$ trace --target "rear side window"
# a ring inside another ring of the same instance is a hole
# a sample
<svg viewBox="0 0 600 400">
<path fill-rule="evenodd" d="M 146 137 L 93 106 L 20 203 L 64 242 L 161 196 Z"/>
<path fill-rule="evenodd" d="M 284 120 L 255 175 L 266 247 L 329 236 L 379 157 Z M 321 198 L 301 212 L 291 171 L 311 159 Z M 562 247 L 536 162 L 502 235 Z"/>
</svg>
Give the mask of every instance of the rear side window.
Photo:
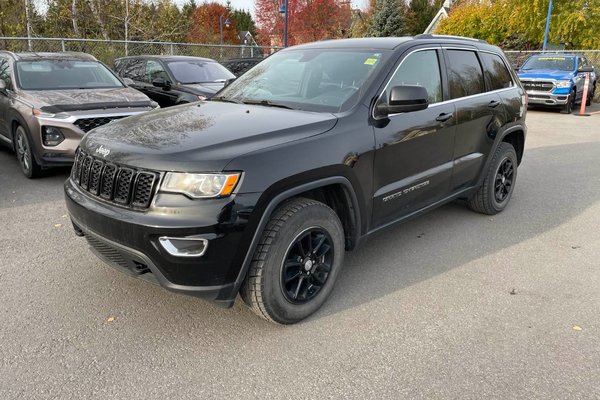
<svg viewBox="0 0 600 400">
<path fill-rule="evenodd" d="M 482 69 L 475 52 L 474 51 L 454 50 L 447 50 L 448 60 L 449 63 L 448 70 L 450 97 L 454 99 L 467 96 L 479 94 L 485 91 L 484 86 L 484 81 Z"/>
<path fill-rule="evenodd" d="M 510 73 L 502 59 L 499 55 L 488 53 L 480 53 L 481 58 L 484 68 L 486 77 L 490 90 L 497 90 L 512 87 L 513 83 Z"/>
<path fill-rule="evenodd" d="M 135 81 L 143 81 L 143 61 L 139 59 L 124 59 L 118 61 L 115 66 L 117 72 L 121 77 L 125 78 L 129 78 Z"/>
<path fill-rule="evenodd" d="M 9 62 L 6 58 L 0 57 L 0 80 L 3 80 L 6 84 L 7 88 L 11 88 L 11 79 L 10 66 Z"/>
</svg>

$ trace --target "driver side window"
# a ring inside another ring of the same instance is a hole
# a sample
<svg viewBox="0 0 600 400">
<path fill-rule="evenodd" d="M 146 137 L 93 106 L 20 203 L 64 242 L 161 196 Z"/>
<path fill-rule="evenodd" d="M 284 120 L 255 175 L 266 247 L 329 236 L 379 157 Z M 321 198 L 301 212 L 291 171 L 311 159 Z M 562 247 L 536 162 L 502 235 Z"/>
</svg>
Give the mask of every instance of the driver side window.
<svg viewBox="0 0 600 400">
<path fill-rule="evenodd" d="M 429 104 L 437 103 L 442 101 L 442 90 L 441 77 L 437 51 L 435 50 L 422 50 L 411 54 L 403 60 L 388 84 L 384 95 L 386 100 L 389 99 L 390 92 L 393 86 L 414 85 L 421 86 L 427 89 Z"/>
<path fill-rule="evenodd" d="M 152 60 L 148 60 L 146 64 L 144 80 L 149 83 L 158 78 L 164 79 L 165 81 L 169 79 L 163 67 L 159 62 Z"/>
</svg>

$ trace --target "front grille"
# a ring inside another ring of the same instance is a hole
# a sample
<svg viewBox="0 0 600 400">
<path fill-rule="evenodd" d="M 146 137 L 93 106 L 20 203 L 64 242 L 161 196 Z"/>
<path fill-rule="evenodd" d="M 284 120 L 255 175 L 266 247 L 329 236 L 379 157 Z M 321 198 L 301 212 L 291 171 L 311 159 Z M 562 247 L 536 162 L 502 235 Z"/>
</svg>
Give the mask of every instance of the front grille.
<svg viewBox="0 0 600 400">
<path fill-rule="evenodd" d="M 114 120 L 124 118 L 124 116 L 110 116 L 112 117 L 107 117 L 87 118 L 79 119 L 74 122 L 74 125 L 78 126 L 82 131 L 87 132 L 95 128 L 106 124 Z"/>
<path fill-rule="evenodd" d="M 552 91 L 554 87 L 554 83 L 551 81 L 522 81 L 523 87 L 524 85 L 525 90 L 540 91 Z"/>
<path fill-rule="evenodd" d="M 78 149 L 72 171 L 73 181 L 84 190 L 105 200 L 124 206 L 139 208 L 146 208 L 150 205 L 155 187 L 159 177 L 158 173 L 150 171 L 138 170 L 106 162 L 101 159 L 91 156 Z"/>
</svg>

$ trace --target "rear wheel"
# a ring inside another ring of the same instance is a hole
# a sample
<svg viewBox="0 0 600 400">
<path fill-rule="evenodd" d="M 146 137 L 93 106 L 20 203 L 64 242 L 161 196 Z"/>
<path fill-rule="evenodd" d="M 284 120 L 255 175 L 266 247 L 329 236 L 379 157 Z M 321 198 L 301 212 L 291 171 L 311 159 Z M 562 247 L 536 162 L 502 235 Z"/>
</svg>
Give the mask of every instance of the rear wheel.
<svg viewBox="0 0 600 400">
<path fill-rule="evenodd" d="M 595 93 L 596 88 L 595 86 L 595 82 L 593 82 L 592 81 L 591 86 L 586 102 L 586 106 L 590 106 L 592 104 Z"/>
<path fill-rule="evenodd" d="M 502 211 L 507 205 L 512 195 L 516 181 L 517 175 L 517 156 L 513 146 L 503 141 L 498 147 L 489 166 L 487 174 L 482 185 L 477 192 L 468 202 L 469 208 L 477 212 L 490 215 L 496 214 Z"/>
<path fill-rule="evenodd" d="M 15 151 L 22 171 L 25 176 L 29 178 L 37 178 L 41 173 L 41 168 L 37 163 L 34 156 L 28 136 L 25 130 L 22 126 L 18 126 L 15 131 L 14 139 L 15 141 Z"/>
<path fill-rule="evenodd" d="M 344 235 L 342 225 L 336 213 L 323 203 L 303 198 L 296 198 L 284 204 L 274 213 L 262 234 L 261 240 L 252 260 L 248 274 L 241 290 L 241 297 L 256 314 L 269 321 L 284 324 L 295 323 L 307 317 L 319 309 L 331 292 L 342 265 L 344 254 Z"/>
</svg>

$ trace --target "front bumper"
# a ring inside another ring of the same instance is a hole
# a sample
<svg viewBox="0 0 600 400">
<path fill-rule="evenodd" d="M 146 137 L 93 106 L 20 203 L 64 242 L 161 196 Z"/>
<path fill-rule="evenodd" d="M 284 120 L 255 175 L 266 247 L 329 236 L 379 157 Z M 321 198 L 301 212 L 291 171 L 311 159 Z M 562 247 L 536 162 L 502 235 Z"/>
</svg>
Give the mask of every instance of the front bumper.
<svg viewBox="0 0 600 400">
<path fill-rule="evenodd" d="M 258 196 L 237 194 L 233 198 L 206 200 L 186 203 L 194 207 L 157 207 L 153 204 L 148 210 L 142 211 L 123 208 L 92 197 L 83 191 L 69 179 L 65 184 L 66 204 L 76 232 L 86 238 L 95 254 L 110 265 L 121 271 L 160 285 L 169 290 L 206 299 L 225 307 L 232 306 L 238 291 L 235 283 L 241 269 L 252 235 L 248 226 L 248 218 Z M 195 236 L 208 239 L 208 248 L 204 255 L 196 257 L 177 257 L 170 254 L 159 244 L 159 238 L 164 236 L 177 237 Z"/>
<path fill-rule="evenodd" d="M 527 91 L 529 105 L 559 106 L 565 105 L 569 99 L 569 94 L 555 94 L 551 92 L 543 91 Z"/>
</svg>

